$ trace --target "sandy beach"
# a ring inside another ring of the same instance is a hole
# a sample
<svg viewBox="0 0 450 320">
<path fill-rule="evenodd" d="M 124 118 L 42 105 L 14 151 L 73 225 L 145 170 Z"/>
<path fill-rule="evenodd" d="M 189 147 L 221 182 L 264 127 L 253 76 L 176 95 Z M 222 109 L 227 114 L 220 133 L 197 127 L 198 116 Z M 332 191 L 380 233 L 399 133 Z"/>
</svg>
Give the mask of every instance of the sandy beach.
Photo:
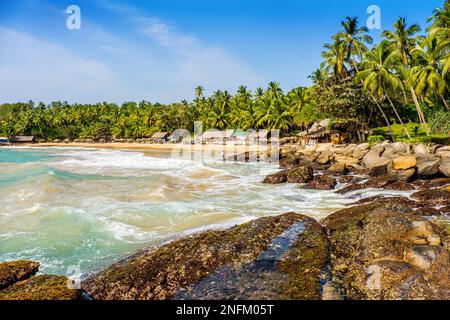
<svg viewBox="0 0 450 320">
<path fill-rule="evenodd" d="M 210 144 L 200 145 L 170 144 L 154 144 L 132 143 L 35 143 L 31 144 L 24 144 L 21 146 L 34 147 L 67 147 L 74 148 L 72 147 L 91 148 L 100 148 L 133 150 L 152 151 L 186 151 L 197 152 L 201 151 L 212 152 L 226 152 L 228 154 L 239 154 L 247 152 L 264 152 L 268 150 L 269 146 L 263 146 L 253 145 L 249 146 L 241 145 L 214 145 Z"/>
</svg>

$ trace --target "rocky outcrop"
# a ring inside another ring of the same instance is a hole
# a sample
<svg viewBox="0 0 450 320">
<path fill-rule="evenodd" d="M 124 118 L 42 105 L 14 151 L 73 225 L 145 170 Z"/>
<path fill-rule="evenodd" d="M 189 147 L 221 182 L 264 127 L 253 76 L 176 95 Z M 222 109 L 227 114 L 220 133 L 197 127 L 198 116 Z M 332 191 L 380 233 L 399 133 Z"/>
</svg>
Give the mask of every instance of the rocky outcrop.
<svg viewBox="0 0 450 320">
<path fill-rule="evenodd" d="M 439 172 L 444 175 L 448 177 L 450 177 L 450 158 L 443 158 L 439 166 Z"/>
<path fill-rule="evenodd" d="M 375 200 L 371 203 L 353 207 L 339 211 L 329 216 L 322 221 L 328 232 L 333 252 L 332 270 L 335 281 L 340 287 L 344 296 L 349 299 L 447 299 L 450 295 L 450 257 L 449 236 L 442 227 L 418 215 L 406 204 L 399 201 Z"/>
<path fill-rule="evenodd" d="M 296 174 L 302 171 L 304 166 L 310 167 L 317 173 L 323 173 L 325 170 L 327 174 L 338 176 L 351 172 L 357 174 L 368 175 L 373 178 L 384 177 L 388 176 L 401 182 L 391 187 L 404 190 L 413 189 L 404 185 L 417 179 L 430 179 L 442 176 L 450 177 L 450 146 L 435 145 L 411 144 L 400 142 L 392 143 L 384 142 L 371 147 L 366 143 L 357 145 L 353 144 L 341 146 L 335 146 L 331 144 L 322 144 L 304 147 L 292 145 L 281 155 L 280 167 L 291 171 L 291 179 L 286 177 L 287 182 L 302 183 L 311 181 L 312 177 L 306 176 L 298 178 Z M 266 179 L 265 183 L 284 183 L 284 172 L 270 176 Z M 312 182 L 311 187 L 315 188 L 316 184 Z"/>
<path fill-rule="evenodd" d="M 292 169 L 288 170 L 287 174 L 287 181 L 290 183 L 305 183 L 310 181 L 313 177 L 314 172 L 311 166 L 306 165 L 302 165 Z"/>
<path fill-rule="evenodd" d="M 65 276 L 43 275 L 35 276 L 39 268 L 39 263 L 25 260 L 15 261 L 0 263 L 0 300 L 76 300 L 81 298 L 81 291 L 69 288 L 68 285 L 68 280 Z"/>
<path fill-rule="evenodd" d="M 19 281 L 24 280 L 33 276 L 38 272 L 39 268 L 39 263 L 31 261 L 25 260 L 18 260 L 20 261 L 15 261 L 0 263 L 0 290 L 9 286 Z"/>
<path fill-rule="evenodd" d="M 24 281 L 18 282 L 10 286 L 3 290 L 0 290 L 0 300 L 77 300 L 81 298 L 81 294 L 80 290 L 69 289 L 67 284 L 68 280 L 65 276 L 47 275 L 38 275 Z"/>
<path fill-rule="evenodd" d="M 146 300 L 159 299 L 321 299 L 321 277 L 328 260 L 328 244 L 324 230 L 315 220 L 295 213 L 288 213 L 277 217 L 266 217 L 223 231 L 211 231 L 180 239 L 164 245 L 157 249 L 147 250 L 109 268 L 85 281 L 82 287 L 95 299 L 142 299 Z"/>
<path fill-rule="evenodd" d="M 269 175 L 263 180 L 263 183 L 268 184 L 277 184 L 286 183 L 287 181 L 287 171 L 282 171 L 277 173 Z"/>
<path fill-rule="evenodd" d="M 424 155 L 417 157 L 417 166 L 418 170 L 417 172 L 419 177 L 426 178 L 434 175 L 438 173 L 439 169 L 440 162 L 440 158 L 436 156 L 432 155 Z"/>
<path fill-rule="evenodd" d="M 409 169 L 414 168 L 416 167 L 417 163 L 416 157 L 414 155 L 410 155 L 408 156 L 403 156 L 395 157 L 393 160 L 392 166 L 394 170 L 405 170 Z"/>
<path fill-rule="evenodd" d="M 306 187 L 310 189 L 323 190 L 330 190 L 334 189 L 337 183 L 336 179 L 333 177 L 327 174 L 321 174 L 323 175 L 318 175 L 314 177 L 312 181 L 309 182 L 306 186 Z"/>
</svg>

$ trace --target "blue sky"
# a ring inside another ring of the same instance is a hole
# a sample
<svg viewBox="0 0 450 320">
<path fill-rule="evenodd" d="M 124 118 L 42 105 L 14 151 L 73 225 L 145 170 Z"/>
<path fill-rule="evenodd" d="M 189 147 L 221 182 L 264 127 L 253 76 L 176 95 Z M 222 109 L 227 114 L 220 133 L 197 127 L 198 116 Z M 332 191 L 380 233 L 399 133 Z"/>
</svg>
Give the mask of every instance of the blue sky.
<svg viewBox="0 0 450 320">
<path fill-rule="evenodd" d="M 416 22 L 424 26 L 433 9 L 442 5 L 443 0 L 277 0 L 152 0 L 142 1 L 70 0 L 0 0 L 0 102 L 66 100 L 70 102 L 91 103 L 101 101 L 117 102 L 146 100 L 165 103 L 193 98 L 195 86 L 202 85 L 208 94 L 218 89 L 234 92 L 240 84 L 249 88 L 264 87 L 271 81 L 278 81 L 285 90 L 309 84 L 308 75 L 320 64 L 322 47 L 340 28 L 340 21 L 347 16 L 358 16 L 364 25 L 369 15 L 365 12 L 371 4 L 380 6 L 382 29 L 390 28 L 398 16 L 406 16 L 408 23 Z M 66 29 L 66 8 L 73 3 L 81 8 L 81 30 Z M 371 35 L 377 39 L 381 30 L 372 30 Z"/>
</svg>

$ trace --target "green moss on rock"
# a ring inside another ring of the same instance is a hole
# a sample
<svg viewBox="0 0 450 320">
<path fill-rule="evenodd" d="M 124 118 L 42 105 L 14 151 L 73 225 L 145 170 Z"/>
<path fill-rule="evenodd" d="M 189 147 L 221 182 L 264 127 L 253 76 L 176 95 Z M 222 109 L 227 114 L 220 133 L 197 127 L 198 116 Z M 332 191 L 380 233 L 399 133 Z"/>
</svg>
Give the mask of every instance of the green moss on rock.
<svg viewBox="0 0 450 320">
<path fill-rule="evenodd" d="M 25 260 L 19 260 L 15 261 L 0 263 L 0 290 L 9 286 L 19 281 L 24 280 L 32 276 L 38 272 L 39 268 L 39 263 L 31 261 Z"/>
<path fill-rule="evenodd" d="M 412 209 L 408 200 L 403 201 L 387 198 L 374 200 L 370 203 L 345 209 L 332 214 L 322 221 L 328 231 L 334 258 L 332 262 L 333 274 L 343 290 L 346 297 L 350 299 L 448 299 L 450 292 L 450 277 L 449 240 L 448 235 L 443 228 L 421 216 L 417 215 Z"/>
<path fill-rule="evenodd" d="M 290 282 L 281 290 L 280 294 L 287 298 L 320 298 L 318 271 L 323 267 L 326 245 L 325 233 L 320 237 L 321 227 L 313 220 L 304 216 L 293 213 L 288 213 L 280 216 L 261 218 L 227 230 L 211 231 L 180 239 L 164 245 L 157 249 L 145 251 L 115 265 L 92 277 L 83 283 L 83 289 L 95 299 L 170 299 L 186 288 L 192 288 L 203 279 L 224 267 L 230 268 L 233 273 L 234 266 L 251 265 L 269 246 L 273 240 L 280 236 L 287 228 L 301 221 L 308 221 L 308 229 L 312 229 L 312 234 L 306 233 L 305 243 L 299 239 L 279 264 L 279 268 L 283 271 Z M 297 266 L 307 260 L 303 267 Z"/>
<path fill-rule="evenodd" d="M 0 300 L 76 300 L 80 298 L 80 290 L 69 289 L 67 285 L 67 278 L 63 276 L 45 275 L 39 275 L 17 283 L 5 289 L 0 291 Z"/>
</svg>

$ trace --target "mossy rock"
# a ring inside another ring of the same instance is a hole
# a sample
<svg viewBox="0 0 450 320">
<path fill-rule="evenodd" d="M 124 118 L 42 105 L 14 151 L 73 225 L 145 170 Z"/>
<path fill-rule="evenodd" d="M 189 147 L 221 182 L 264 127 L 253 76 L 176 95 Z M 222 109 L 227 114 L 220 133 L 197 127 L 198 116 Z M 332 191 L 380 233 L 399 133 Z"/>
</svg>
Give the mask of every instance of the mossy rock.
<svg viewBox="0 0 450 320">
<path fill-rule="evenodd" d="M 448 234 L 444 228 L 417 214 L 411 207 L 411 199 L 381 198 L 367 204 L 347 208 L 330 215 L 322 221 L 328 232 L 333 254 L 332 269 L 334 277 L 340 285 L 344 295 L 349 299 L 447 299 L 450 295 L 450 247 Z M 378 285 L 373 286 L 372 279 L 378 279 Z"/>
<path fill-rule="evenodd" d="M 255 299 L 279 298 L 300 299 L 320 299 L 320 273 L 325 267 L 328 254 L 328 246 L 324 230 L 315 220 L 295 213 L 288 213 L 280 216 L 262 218 L 226 230 L 210 231 L 177 240 L 155 249 L 146 250 L 108 268 L 102 272 L 91 277 L 83 283 L 83 289 L 95 299 L 216 299 L 250 298 Z M 285 241 L 292 242 L 281 257 L 277 257 L 279 248 L 278 243 L 285 245 Z M 291 228 L 305 227 L 297 234 L 291 234 L 289 240 L 286 234 L 292 233 Z"/>
<path fill-rule="evenodd" d="M 34 275 L 38 272 L 39 268 L 39 264 L 40 263 L 26 260 L 19 260 L 15 261 L 0 263 L 0 290 L 9 286 L 19 281 L 24 280 Z"/>
<path fill-rule="evenodd" d="M 307 165 L 302 165 L 288 170 L 286 175 L 287 177 L 287 181 L 290 183 L 306 183 L 313 179 L 313 169 L 311 166 Z"/>
<path fill-rule="evenodd" d="M 75 300 L 79 299 L 81 294 L 79 290 L 69 289 L 67 285 L 67 278 L 63 276 L 47 275 L 38 275 L 26 280 L 19 282 L 0 291 L 0 300 Z"/>
<path fill-rule="evenodd" d="M 412 198 L 422 202 L 426 202 L 430 205 L 450 205 L 450 192 L 449 187 L 443 187 L 445 188 L 433 189 L 428 189 L 420 191 L 411 195 Z"/>
</svg>

